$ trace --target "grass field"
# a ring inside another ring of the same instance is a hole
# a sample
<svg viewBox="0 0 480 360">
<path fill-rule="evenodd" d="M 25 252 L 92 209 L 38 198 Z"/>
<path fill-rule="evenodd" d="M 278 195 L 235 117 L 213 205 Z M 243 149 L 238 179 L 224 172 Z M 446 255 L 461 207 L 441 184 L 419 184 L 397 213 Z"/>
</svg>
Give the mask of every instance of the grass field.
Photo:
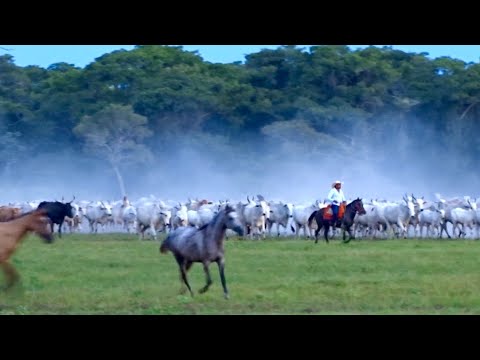
<svg viewBox="0 0 480 360">
<path fill-rule="evenodd" d="M 180 295 L 180 284 L 177 264 L 171 254 L 159 254 L 159 242 L 138 240 L 137 236 L 122 234 L 80 235 L 66 235 L 49 246 L 36 237 L 28 237 L 14 255 L 12 262 L 22 277 L 21 283 L 8 292 L 0 292 L 0 314 L 480 314 L 480 242 L 469 240 L 407 240 L 355 241 L 345 244 L 335 240 L 328 244 L 302 240 L 273 238 L 260 241 L 228 240 L 226 244 L 226 277 L 231 300 L 224 300 L 216 264 L 211 265 L 213 284 L 206 294 L 197 294 L 205 282 L 202 266 L 195 263 L 188 275 L 196 296 Z M 0 283 L 4 283 L 3 274 L 0 274 Z"/>
</svg>

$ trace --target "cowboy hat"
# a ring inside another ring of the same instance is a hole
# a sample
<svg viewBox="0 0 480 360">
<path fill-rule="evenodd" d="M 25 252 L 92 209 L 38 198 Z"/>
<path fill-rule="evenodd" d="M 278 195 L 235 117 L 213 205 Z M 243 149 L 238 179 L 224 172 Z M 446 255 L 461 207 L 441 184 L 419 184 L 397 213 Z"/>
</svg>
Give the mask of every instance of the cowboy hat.
<svg viewBox="0 0 480 360">
<path fill-rule="evenodd" d="M 334 183 L 333 181 L 332 187 L 335 187 L 336 184 L 340 184 L 343 185 L 343 182 L 342 182 L 338 180 L 337 179 Z"/>
</svg>

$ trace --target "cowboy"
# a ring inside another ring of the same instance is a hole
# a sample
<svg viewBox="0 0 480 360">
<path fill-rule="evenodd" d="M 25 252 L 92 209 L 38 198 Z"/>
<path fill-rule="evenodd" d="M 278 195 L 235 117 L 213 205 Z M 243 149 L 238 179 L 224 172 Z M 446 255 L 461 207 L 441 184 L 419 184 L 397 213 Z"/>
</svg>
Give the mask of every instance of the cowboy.
<svg viewBox="0 0 480 360">
<path fill-rule="evenodd" d="M 332 184 L 332 188 L 329 192 L 327 196 L 327 201 L 331 204 L 331 208 L 333 213 L 332 222 L 334 228 L 337 221 L 338 215 L 338 214 L 341 203 L 347 204 L 346 203 L 346 199 L 342 189 L 341 190 L 342 185 L 341 181 L 337 180 Z"/>
</svg>

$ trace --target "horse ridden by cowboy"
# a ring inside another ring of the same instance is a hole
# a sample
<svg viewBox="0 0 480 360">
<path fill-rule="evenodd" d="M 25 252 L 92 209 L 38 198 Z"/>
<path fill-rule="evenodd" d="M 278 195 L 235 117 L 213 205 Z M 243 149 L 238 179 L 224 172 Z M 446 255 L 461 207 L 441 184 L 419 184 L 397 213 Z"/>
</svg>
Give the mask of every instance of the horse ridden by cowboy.
<svg viewBox="0 0 480 360">
<path fill-rule="evenodd" d="M 332 188 L 329 192 L 327 196 L 326 202 L 330 204 L 331 209 L 332 213 L 332 220 L 331 218 L 333 230 L 335 230 L 336 225 L 338 221 L 342 219 L 346 204 L 346 199 L 342 189 L 341 190 L 342 185 L 341 181 L 337 180 L 332 184 Z M 328 214 L 328 212 L 325 213 Z"/>
</svg>

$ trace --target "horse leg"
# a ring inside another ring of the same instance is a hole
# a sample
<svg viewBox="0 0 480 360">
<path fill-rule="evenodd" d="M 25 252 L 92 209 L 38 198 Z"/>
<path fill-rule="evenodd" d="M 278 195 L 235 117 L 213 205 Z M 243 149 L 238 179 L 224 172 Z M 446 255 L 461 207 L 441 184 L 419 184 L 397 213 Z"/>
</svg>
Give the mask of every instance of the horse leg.
<svg viewBox="0 0 480 360">
<path fill-rule="evenodd" d="M 322 227 L 322 225 L 317 225 L 317 229 L 315 231 L 315 243 L 318 243 L 318 234 L 320 231 Z"/>
<path fill-rule="evenodd" d="M 315 231 L 315 243 L 318 243 L 318 235 L 324 224 L 321 218 L 316 216 L 315 219 L 315 220 L 317 224 L 317 229 Z M 320 215 L 318 211 L 316 215 Z"/>
<path fill-rule="evenodd" d="M 326 243 L 329 243 L 328 237 L 328 233 L 330 229 L 330 224 L 327 222 L 326 222 L 323 224 L 324 228 L 324 237 L 326 241 Z"/>
<path fill-rule="evenodd" d="M 343 235 L 343 242 L 346 243 L 350 242 L 351 240 L 355 238 L 350 229 L 350 227 L 346 227 L 346 230 L 342 225 Z M 348 240 L 346 240 L 346 236 L 345 232 L 348 232 L 349 236 Z"/>
<path fill-rule="evenodd" d="M 206 285 L 198 291 L 200 292 L 198 293 L 203 293 L 207 291 L 209 287 L 212 283 L 212 281 L 209 270 L 209 264 L 211 264 L 207 261 L 205 262 L 203 262 L 203 266 L 206 277 Z"/>
<path fill-rule="evenodd" d="M 18 273 L 14 267 L 9 262 L 5 261 L 1 263 L 0 264 L 5 275 L 6 281 L 6 286 L 2 289 L 7 290 L 13 286 L 19 279 L 20 278 Z"/>
<path fill-rule="evenodd" d="M 218 258 L 217 262 L 219 269 L 220 276 L 222 285 L 224 291 L 224 295 L 225 299 L 229 299 L 229 296 L 226 284 L 226 281 L 224 273 L 225 262 L 223 257 L 219 259 Z"/>
<path fill-rule="evenodd" d="M 179 264 L 181 281 L 186 285 L 192 297 L 193 297 L 193 293 L 187 279 L 187 272 L 191 266 L 193 262 L 187 262 L 184 258 L 180 256 L 176 256 L 177 263 Z"/>
</svg>

